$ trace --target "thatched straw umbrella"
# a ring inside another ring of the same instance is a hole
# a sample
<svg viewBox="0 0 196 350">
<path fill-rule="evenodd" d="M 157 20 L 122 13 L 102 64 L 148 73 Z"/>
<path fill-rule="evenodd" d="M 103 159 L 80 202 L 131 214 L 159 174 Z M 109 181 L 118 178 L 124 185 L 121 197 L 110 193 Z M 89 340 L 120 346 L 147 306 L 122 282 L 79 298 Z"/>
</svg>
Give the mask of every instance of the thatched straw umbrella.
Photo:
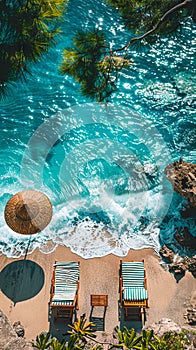
<svg viewBox="0 0 196 350">
<path fill-rule="evenodd" d="M 37 233 L 41 231 L 48 225 L 51 220 L 52 216 L 52 206 L 50 201 L 46 195 L 38 191 L 31 190 L 28 190 L 17 193 L 9 200 L 6 205 L 4 214 L 7 225 L 15 232 L 28 235 Z"/>
</svg>

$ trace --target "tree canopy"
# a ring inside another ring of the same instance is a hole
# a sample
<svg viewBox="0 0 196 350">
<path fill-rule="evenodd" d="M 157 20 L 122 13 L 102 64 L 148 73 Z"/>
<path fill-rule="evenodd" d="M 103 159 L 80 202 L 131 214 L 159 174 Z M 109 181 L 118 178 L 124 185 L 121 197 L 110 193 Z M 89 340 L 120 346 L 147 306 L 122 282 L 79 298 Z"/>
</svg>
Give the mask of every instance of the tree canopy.
<svg viewBox="0 0 196 350">
<path fill-rule="evenodd" d="M 59 70 L 63 74 L 69 74 L 80 84 L 82 93 L 86 96 L 99 101 L 107 101 L 110 97 L 117 87 L 118 77 L 119 73 L 124 67 L 128 67 L 131 63 L 129 56 L 131 47 L 134 43 L 146 40 L 152 43 L 161 35 L 166 35 L 172 33 L 190 17 L 196 23 L 196 0 L 166 0 L 162 1 L 156 0 L 152 1 L 146 0 L 142 0 L 139 2 L 135 0 L 105 0 L 108 5 L 113 7 L 114 11 L 118 11 L 122 17 L 126 28 L 130 30 L 130 40 L 121 47 L 112 48 L 105 34 L 101 30 L 96 30 L 84 32 L 78 32 L 73 39 L 73 45 L 69 48 L 65 48 L 64 52 L 62 65 Z M 55 44 L 55 39 L 60 30 L 59 20 L 62 16 L 68 0 L 2 0 L 0 3 L 0 65 L 1 69 L 0 78 L 0 97 L 6 95 L 8 86 L 19 79 L 25 78 L 26 74 L 30 72 L 30 64 L 39 60 L 48 50 L 51 44 Z"/>
<path fill-rule="evenodd" d="M 58 21 L 62 16 L 67 1 L 65 0 L 0 0 L 0 7 L 0 67 L 1 71 L 0 76 L 0 91 L 1 95 L 6 94 L 7 86 L 14 81 L 25 77 L 26 73 L 30 72 L 29 67 L 30 63 L 35 62 L 46 52 L 52 43 L 55 43 L 55 38 L 59 31 Z"/>
<path fill-rule="evenodd" d="M 69 74 L 77 81 L 81 84 L 81 91 L 86 97 L 94 98 L 98 101 L 102 101 L 106 99 L 115 91 L 118 74 L 119 69 L 129 65 L 129 61 L 119 56 L 107 55 L 108 48 L 105 35 L 97 30 L 89 32 L 79 32 L 73 40 L 73 44 L 72 48 L 64 50 L 64 62 L 60 68 L 61 74 Z"/>
<path fill-rule="evenodd" d="M 98 31 L 95 36 L 94 32 L 82 33 L 82 40 L 77 48 L 77 36 L 73 39 L 75 46 L 74 50 L 68 48 L 64 52 L 64 60 L 60 70 L 63 74 L 69 74 L 81 84 L 81 91 L 84 95 L 100 102 L 108 100 L 113 92 L 117 89 L 118 75 L 121 70 L 131 64 L 130 55 L 130 48 L 134 43 L 146 40 L 152 43 L 161 35 L 167 35 L 174 32 L 180 26 L 190 17 L 196 23 L 196 0 L 186 0 L 182 2 L 178 0 L 151 1 L 147 0 L 136 1 L 122 0 L 106 0 L 108 4 L 118 10 L 121 15 L 126 27 L 135 33 L 124 46 L 112 49 L 101 31 Z M 93 40 L 93 44 L 99 54 L 92 60 L 91 53 L 91 40 Z M 89 50 L 85 49 L 88 41 Z M 93 80 L 91 80 L 90 76 L 93 76 Z"/>
<path fill-rule="evenodd" d="M 194 17 L 194 1 L 188 0 L 182 2 L 178 0 L 151 1 L 147 0 L 136 1 L 134 0 L 131 1 L 127 0 L 107 0 L 108 4 L 118 9 L 127 28 L 133 30 L 136 35 L 144 33 L 148 31 L 154 27 L 160 22 L 159 33 L 163 33 L 165 34 L 175 30 L 181 23 L 184 18 L 190 16 Z M 162 18 L 167 12 L 167 18 Z"/>
</svg>

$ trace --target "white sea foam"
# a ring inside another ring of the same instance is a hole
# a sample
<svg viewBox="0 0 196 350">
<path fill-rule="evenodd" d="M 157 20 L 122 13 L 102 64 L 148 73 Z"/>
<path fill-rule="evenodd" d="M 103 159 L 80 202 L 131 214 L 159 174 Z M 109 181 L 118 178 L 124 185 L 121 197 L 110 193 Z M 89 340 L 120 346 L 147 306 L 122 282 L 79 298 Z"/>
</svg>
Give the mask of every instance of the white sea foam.
<svg viewBox="0 0 196 350">
<path fill-rule="evenodd" d="M 1 253 L 11 257 L 18 257 L 25 254 L 28 248 L 29 253 L 38 247 L 42 253 L 48 253 L 53 252 L 57 245 L 64 245 L 71 248 L 72 251 L 85 258 L 100 257 L 112 253 L 119 256 L 125 256 L 129 249 L 138 249 L 150 247 L 158 253 L 162 241 L 172 246 L 174 233 L 178 227 L 188 226 L 193 235 L 196 235 L 196 231 L 192 221 L 183 221 L 179 213 L 182 203 L 178 204 L 178 196 L 171 208 L 172 214 L 166 223 L 162 222 L 162 227 L 160 230 L 160 221 L 156 217 L 156 207 L 158 208 L 157 213 L 160 219 L 159 213 L 160 201 L 162 201 L 161 207 L 166 199 L 161 192 L 152 191 L 148 191 L 144 202 L 148 204 L 147 206 L 142 206 L 138 198 L 131 198 L 127 195 L 113 197 L 106 214 L 104 205 L 103 207 L 108 223 L 101 222 L 101 218 L 103 214 L 100 206 L 100 212 L 95 214 L 100 214 L 100 221 L 96 218 L 93 219 L 93 212 L 86 213 L 82 218 L 76 208 L 84 208 L 85 200 L 80 198 L 73 203 L 64 203 L 54 206 L 54 212 L 52 220 L 48 227 L 44 230 L 36 235 L 28 236 L 21 235 L 14 232 L 6 225 L 3 216 L 0 220 L 1 243 L 0 247 Z M 9 197 L 11 190 L 9 187 Z M 140 217 L 140 221 L 136 220 Z M 144 218 L 143 223 L 141 218 Z"/>
<path fill-rule="evenodd" d="M 182 202 L 177 195 L 173 202 L 173 192 L 170 184 L 164 177 L 164 167 L 170 162 L 169 153 L 167 146 L 157 130 L 150 122 L 128 109 L 111 105 L 106 108 L 92 104 L 80 105 L 50 118 L 38 128 L 31 139 L 24 154 L 17 151 L 12 153 L 13 163 L 9 171 L 2 174 L 0 232 L 1 236 L 0 251 L 10 257 L 17 257 L 37 248 L 44 253 L 51 253 L 59 244 L 70 247 L 72 251 L 86 258 L 105 255 L 112 253 L 121 256 L 126 255 L 129 249 L 140 249 L 146 247 L 152 247 L 157 253 L 162 242 L 175 246 L 174 235 L 178 227 L 188 225 L 192 234 L 196 234 L 191 220 L 184 222 L 180 215 L 180 206 Z M 51 200 L 53 207 L 53 218 L 49 225 L 41 232 L 30 237 L 14 233 L 5 223 L 3 213 L 7 200 L 14 194 L 29 187 L 44 192 Z M 22 165 L 21 174 L 17 174 L 20 161 Z M 70 135 L 64 132 L 65 125 L 69 129 Z M 120 141 L 123 134 L 123 142 Z"/>
<path fill-rule="evenodd" d="M 96 197 L 96 204 L 100 211 L 94 211 L 87 207 L 89 200 L 81 197 L 75 198 L 72 202 L 53 205 L 54 214 L 50 225 L 44 230 L 36 235 L 28 236 L 21 235 L 14 232 L 6 225 L 3 214 L 0 219 L 1 245 L 1 253 L 11 257 L 17 257 L 21 255 L 25 255 L 27 248 L 29 253 L 38 248 L 44 253 L 50 253 L 59 244 L 70 247 L 72 251 L 85 258 L 89 258 L 97 256 L 103 256 L 111 253 L 122 256 L 127 254 L 129 248 L 138 249 L 145 247 L 154 247 L 157 251 L 158 241 L 157 227 L 152 224 L 148 225 L 143 231 L 138 228 L 138 232 L 134 231 L 132 227 L 137 227 L 137 218 L 141 216 L 145 210 L 145 204 L 149 201 L 153 210 L 152 202 L 155 203 L 154 199 L 151 199 L 152 191 L 147 191 L 144 199 L 144 193 L 141 201 L 140 194 L 134 193 L 131 197 L 127 194 L 109 197 L 110 194 L 106 192 L 107 186 L 95 187 L 95 183 L 89 187 L 91 195 Z M 7 200 L 11 195 L 21 190 L 19 180 L 18 183 L 6 187 L 1 195 L 1 213 L 2 213 Z M 56 201 L 56 196 L 49 191 L 49 194 L 52 202 Z M 79 212 L 82 211 L 87 213 L 81 218 Z M 110 200 L 110 206 L 106 208 L 105 204 Z M 97 217 L 93 218 L 93 214 L 100 216 L 97 221 Z M 159 196 L 155 192 L 154 197 Z M 106 216 L 105 220 L 103 216 L 104 212 Z M 107 225 L 103 222 L 107 219 Z M 102 223 L 101 218 L 104 219 Z"/>
</svg>

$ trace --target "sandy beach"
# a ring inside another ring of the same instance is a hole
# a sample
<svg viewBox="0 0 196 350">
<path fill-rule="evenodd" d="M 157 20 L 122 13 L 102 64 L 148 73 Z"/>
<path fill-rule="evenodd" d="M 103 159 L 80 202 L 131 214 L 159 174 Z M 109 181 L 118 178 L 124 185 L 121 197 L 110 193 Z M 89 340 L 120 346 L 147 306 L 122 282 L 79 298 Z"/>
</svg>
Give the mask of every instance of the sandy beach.
<svg viewBox="0 0 196 350">
<path fill-rule="evenodd" d="M 10 259 L 5 256 L 0 256 L 0 269 L 3 274 L 3 277 L 1 273 L 1 283 L 3 286 L 0 296 L 0 308 L 7 316 L 12 323 L 16 321 L 20 320 L 25 329 L 25 336 L 27 340 L 35 339 L 36 335 L 43 331 L 51 331 L 54 335 L 61 331 L 60 327 L 64 328 L 65 324 L 54 323 L 53 319 L 49 319 L 48 306 L 53 265 L 55 261 L 80 261 L 80 267 L 79 309 L 77 312 L 77 317 L 85 313 L 88 320 L 91 312 L 90 301 L 90 294 L 108 294 L 108 306 L 106 310 L 104 321 L 104 331 L 107 333 L 112 333 L 114 327 L 122 322 L 119 312 L 119 270 L 120 258 L 124 261 L 140 261 L 144 258 L 147 278 L 147 285 L 149 296 L 149 305 L 146 316 L 146 327 L 164 317 L 170 318 L 180 325 L 186 327 L 187 325 L 184 316 L 191 297 L 196 287 L 195 279 L 190 272 L 186 272 L 186 275 L 177 283 L 173 275 L 167 271 L 160 265 L 160 261 L 152 249 L 130 250 L 126 257 L 121 257 L 110 255 L 100 258 L 84 259 L 71 252 L 67 247 L 59 246 L 53 253 L 47 254 L 43 254 L 38 250 L 27 256 L 27 260 L 24 263 L 24 258 L 16 259 Z M 11 268 L 17 264 L 19 268 L 20 264 L 24 264 L 23 277 L 20 272 L 17 277 Z M 104 311 L 101 306 L 93 309 L 93 318 L 101 317 Z M 18 295 L 13 295 L 16 290 Z"/>
</svg>

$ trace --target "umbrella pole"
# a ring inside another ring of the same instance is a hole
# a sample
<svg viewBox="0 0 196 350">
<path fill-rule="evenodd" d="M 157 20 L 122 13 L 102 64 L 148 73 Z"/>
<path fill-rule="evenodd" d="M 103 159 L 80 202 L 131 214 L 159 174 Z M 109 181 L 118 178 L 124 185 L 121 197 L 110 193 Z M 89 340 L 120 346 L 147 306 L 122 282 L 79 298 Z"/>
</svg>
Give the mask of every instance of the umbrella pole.
<svg viewBox="0 0 196 350">
<path fill-rule="evenodd" d="M 28 251 L 31 241 L 31 235 L 30 235 L 27 247 L 24 258 L 25 261 L 28 253 Z"/>
</svg>

